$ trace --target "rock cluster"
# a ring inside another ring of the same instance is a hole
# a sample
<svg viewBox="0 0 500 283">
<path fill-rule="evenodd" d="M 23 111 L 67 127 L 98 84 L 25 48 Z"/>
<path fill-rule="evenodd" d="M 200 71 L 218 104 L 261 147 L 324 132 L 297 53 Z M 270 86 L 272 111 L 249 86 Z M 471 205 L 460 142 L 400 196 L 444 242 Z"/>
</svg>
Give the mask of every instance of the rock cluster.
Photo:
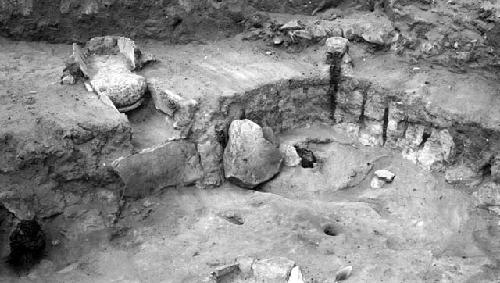
<svg viewBox="0 0 500 283">
<path fill-rule="evenodd" d="M 303 21 L 295 19 L 283 23 L 268 17 L 262 17 L 265 21 L 256 26 L 251 26 L 243 39 L 254 40 L 261 39 L 267 41 L 276 46 L 283 46 L 287 47 L 301 43 L 305 44 L 319 42 L 329 37 L 343 37 L 347 40 L 361 39 L 371 44 L 383 46 L 391 46 L 394 34 L 394 28 L 392 22 L 384 15 L 368 13 L 360 15 L 357 18 L 349 17 L 331 20 L 327 20 Z"/>
<path fill-rule="evenodd" d="M 224 278 L 231 278 L 234 280 L 241 280 L 244 282 L 263 282 L 286 283 L 305 283 L 303 276 L 299 266 L 296 265 L 294 261 L 284 257 L 277 257 L 262 259 L 256 259 L 249 257 L 239 257 L 235 263 L 217 268 L 211 275 L 209 281 L 212 282 L 220 282 L 224 280 Z"/>
<path fill-rule="evenodd" d="M 388 170 L 384 169 L 385 170 L 379 170 L 375 171 L 374 175 L 375 175 L 372 179 L 370 183 L 371 188 L 375 189 L 379 189 L 383 187 L 386 183 L 392 183 L 395 177 L 394 173 Z"/>
<path fill-rule="evenodd" d="M 151 55 L 143 55 L 132 40 L 122 37 L 107 36 L 93 38 L 82 48 L 73 43 L 73 53 L 66 65 L 62 78 L 62 84 L 73 84 L 82 79 L 88 78 L 91 87 L 106 104 L 108 100 L 121 112 L 126 112 L 134 109 L 141 105 L 147 88 L 146 79 L 138 74 L 133 73 L 134 70 L 141 68 L 146 64 L 154 60 Z"/>
</svg>

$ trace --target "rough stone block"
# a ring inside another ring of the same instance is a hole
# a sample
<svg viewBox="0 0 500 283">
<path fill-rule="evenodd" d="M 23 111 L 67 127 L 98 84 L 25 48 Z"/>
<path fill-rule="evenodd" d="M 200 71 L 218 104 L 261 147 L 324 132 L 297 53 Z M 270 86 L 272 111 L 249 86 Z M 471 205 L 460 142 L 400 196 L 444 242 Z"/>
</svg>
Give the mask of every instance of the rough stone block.
<svg viewBox="0 0 500 283">
<path fill-rule="evenodd" d="M 157 147 L 146 149 L 136 154 L 116 160 L 113 165 L 114 168 L 126 185 L 125 195 L 135 197 L 143 196 L 156 189 L 172 186 L 180 186 L 193 184 L 203 176 L 199 161 L 199 158 L 194 144 L 184 141 L 172 141 Z"/>
</svg>

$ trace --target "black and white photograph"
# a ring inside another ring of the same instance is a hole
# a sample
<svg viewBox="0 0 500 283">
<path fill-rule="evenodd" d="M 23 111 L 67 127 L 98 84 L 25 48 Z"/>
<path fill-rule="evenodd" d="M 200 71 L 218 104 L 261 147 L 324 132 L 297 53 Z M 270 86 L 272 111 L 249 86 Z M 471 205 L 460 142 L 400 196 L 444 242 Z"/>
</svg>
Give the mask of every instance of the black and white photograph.
<svg viewBox="0 0 500 283">
<path fill-rule="evenodd" d="M 500 283 L 500 0 L 0 0 L 0 283 Z"/>
</svg>

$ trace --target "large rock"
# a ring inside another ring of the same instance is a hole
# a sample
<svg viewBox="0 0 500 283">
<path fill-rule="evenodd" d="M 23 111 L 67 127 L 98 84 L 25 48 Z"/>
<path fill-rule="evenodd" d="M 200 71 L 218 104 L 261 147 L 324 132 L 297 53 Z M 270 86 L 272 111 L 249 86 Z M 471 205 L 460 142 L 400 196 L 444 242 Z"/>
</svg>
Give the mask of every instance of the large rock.
<svg viewBox="0 0 500 283">
<path fill-rule="evenodd" d="M 95 91 L 100 95 L 106 95 L 111 100 L 118 110 L 129 107 L 136 104 L 141 100 L 145 93 L 147 86 L 145 78 L 136 74 L 129 72 L 99 72 L 90 82 Z"/>
<path fill-rule="evenodd" d="M 422 149 L 418 153 L 417 159 L 419 164 L 426 169 L 430 170 L 436 167 L 436 166 L 440 167 L 449 160 L 453 152 L 454 148 L 454 144 L 453 139 L 447 130 L 433 130 L 431 136 L 425 143 Z"/>
<path fill-rule="evenodd" d="M 375 15 L 371 12 L 370 14 L 358 15 L 358 18 L 350 18 L 338 20 L 338 25 L 342 28 L 344 36 L 350 40 L 353 40 L 357 38 L 361 38 L 367 42 L 378 45 L 389 45 L 392 41 L 394 29 L 392 22 L 388 17 L 381 15 Z"/>
<path fill-rule="evenodd" d="M 264 138 L 262 128 L 255 123 L 249 120 L 236 120 L 231 123 L 229 131 L 229 141 L 224 153 L 223 161 L 225 173 L 225 177 L 231 181 L 245 188 L 253 188 L 262 183 L 270 179 L 279 172 L 282 160 L 280 152 L 278 148 Z"/>
<path fill-rule="evenodd" d="M 73 54 L 66 63 L 62 78 L 63 83 L 69 84 L 73 84 L 80 80 L 87 78 L 90 80 L 91 89 L 97 92 L 100 98 L 105 104 L 109 104 L 108 100 L 121 112 L 127 112 L 140 106 L 147 89 L 146 79 L 138 74 L 132 73 L 132 71 L 140 68 L 149 62 L 154 61 L 152 56 L 142 54 L 131 39 L 123 37 L 111 36 L 106 36 L 102 37 L 95 37 L 88 41 L 83 48 L 73 43 Z"/>
<path fill-rule="evenodd" d="M 403 139 L 398 142 L 402 150 L 403 157 L 419 165 L 427 170 L 439 170 L 443 168 L 453 155 L 455 146 L 453 138 L 447 130 L 427 129 L 424 126 L 416 124 L 417 125 L 409 125 L 406 131 Z"/>
<path fill-rule="evenodd" d="M 156 189 L 172 186 L 193 184 L 203 176 L 199 161 L 199 157 L 194 144 L 184 141 L 172 141 L 160 146 L 154 148 L 146 149 L 139 153 L 123 158 L 118 159 L 114 163 L 114 168 L 126 185 L 125 195 L 135 197 L 143 196 Z"/>
</svg>

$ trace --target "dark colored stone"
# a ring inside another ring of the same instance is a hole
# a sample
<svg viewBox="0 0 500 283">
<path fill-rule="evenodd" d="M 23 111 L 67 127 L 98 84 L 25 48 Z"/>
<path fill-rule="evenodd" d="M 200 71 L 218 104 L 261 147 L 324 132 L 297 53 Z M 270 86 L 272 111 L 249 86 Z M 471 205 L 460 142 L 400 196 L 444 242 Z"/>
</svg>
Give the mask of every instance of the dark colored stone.
<svg viewBox="0 0 500 283">
<path fill-rule="evenodd" d="M 35 220 L 22 220 L 15 228 L 10 235 L 9 240 L 10 249 L 9 262 L 13 266 L 18 268 L 29 267 L 38 261 L 43 256 L 46 243 L 46 237 L 39 223 Z"/>
<path fill-rule="evenodd" d="M 298 146 L 295 146 L 296 150 L 298 154 L 301 158 L 302 160 L 301 164 L 303 168 L 313 168 L 315 162 L 316 164 L 317 160 L 312 151 L 306 148 L 302 148 Z"/>
</svg>

